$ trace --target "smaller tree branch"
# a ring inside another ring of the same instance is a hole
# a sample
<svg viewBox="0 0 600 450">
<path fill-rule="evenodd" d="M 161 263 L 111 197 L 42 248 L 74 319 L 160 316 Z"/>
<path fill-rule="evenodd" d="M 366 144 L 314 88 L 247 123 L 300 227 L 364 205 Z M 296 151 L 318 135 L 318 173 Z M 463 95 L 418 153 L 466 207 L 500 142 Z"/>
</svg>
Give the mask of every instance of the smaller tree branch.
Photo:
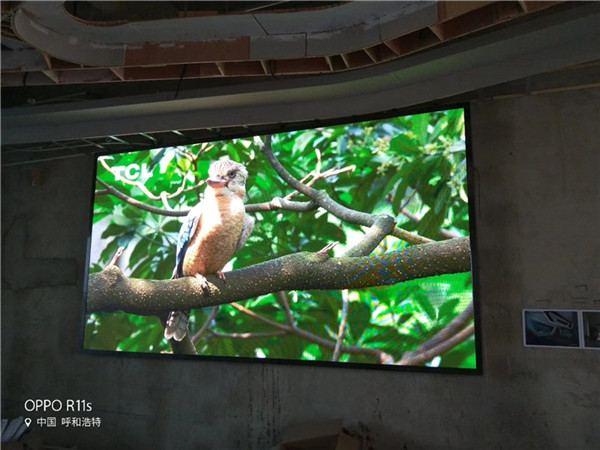
<svg viewBox="0 0 600 450">
<path fill-rule="evenodd" d="M 188 211 L 179 211 L 160 208 L 155 207 L 142 202 L 131 197 L 121 192 L 98 178 L 97 177 L 97 182 L 104 186 L 107 192 L 112 195 L 129 204 L 138 208 L 149 212 L 158 214 L 166 216 L 179 217 L 187 215 Z"/>
<path fill-rule="evenodd" d="M 261 150 L 271 165 L 281 178 L 289 185 L 297 191 L 309 197 L 314 203 L 345 222 L 371 227 L 379 216 L 353 210 L 342 205 L 336 202 L 328 195 L 324 192 L 313 189 L 312 187 L 297 180 L 287 171 L 279 161 L 273 152 L 271 143 L 272 139 L 270 135 L 265 137 L 265 143 Z M 389 234 L 411 243 L 420 244 L 431 242 L 432 240 L 401 229 L 395 226 Z"/>
<path fill-rule="evenodd" d="M 260 315 L 236 303 L 230 304 L 236 309 L 262 322 L 284 331 L 295 334 L 302 338 L 333 350 L 335 347 L 335 343 L 299 328 L 294 326 L 285 325 L 271 320 Z M 341 346 L 340 352 L 355 354 L 362 354 L 374 356 L 381 362 L 389 361 L 390 356 L 376 349 L 359 347 L 360 346 Z"/>
<path fill-rule="evenodd" d="M 456 238 L 462 236 L 460 234 L 452 231 L 441 228 L 439 231 L 439 235 L 445 239 L 451 239 Z M 406 208 L 402 208 L 401 211 L 402 214 L 417 224 L 420 223 L 421 219 Z"/>
<path fill-rule="evenodd" d="M 415 354 L 411 357 L 403 356 L 397 364 L 400 365 L 408 365 L 413 366 L 418 365 L 422 365 L 430 361 L 437 356 L 444 354 L 469 338 L 474 334 L 474 324 L 472 324 L 462 330 L 457 334 L 442 342 L 438 345 L 420 353 Z"/>
<path fill-rule="evenodd" d="M 374 221 L 374 216 L 370 214 L 357 211 L 348 208 L 336 202 L 328 196 L 325 192 L 316 190 L 311 187 L 304 184 L 295 179 L 281 164 L 274 154 L 271 145 L 271 137 L 270 135 L 265 138 L 265 143 L 261 150 L 271 165 L 286 183 L 296 190 L 312 199 L 317 205 L 323 208 L 338 218 L 347 222 L 367 226 L 373 225 Z"/>
<path fill-rule="evenodd" d="M 348 317 L 349 303 L 348 294 L 349 296 L 348 290 L 342 290 L 342 305 L 341 318 L 336 341 L 332 358 L 332 361 L 338 361 L 339 359 L 344 339 L 346 333 Z"/>
<path fill-rule="evenodd" d="M 120 179 L 124 183 L 134 186 L 140 189 L 144 194 L 148 198 L 155 201 L 159 201 L 163 198 L 172 199 L 177 197 L 183 193 L 191 190 L 195 190 L 202 186 L 206 182 L 202 180 L 195 185 L 188 188 L 185 187 L 186 182 L 190 173 L 191 172 L 187 172 L 182 179 L 181 185 L 175 192 L 168 194 L 166 192 L 162 192 L 158 195 L 156 195 L 147 188 L 144 183 L 138 180 L 136 181 L 131 181 L 122 177 L 110 167 L 102 157 L 99 160 L 106 170 L 114 175 L 116 179 Z M 96 179 L 100 182 L 99 178 Z"/>
<path fill-rule="evenodd" d="M 286 336 L 284 335 L 290 334 L 286 331 L 280 330 L 281 331 L 265 332 L 258 332 L 236 333 L 225 333 L 214 331 L 210 331 L 209 334 L 210 337 L 222 338 L 243 339 L 273 337 Z"/>
<path fill-rule="evenodd" d="M 305 202 L 291 201 L 284 198 L 276 197 L 271 200 L 272 201 L 262 203 L 245 205 L 245 209 L 247 213 L 260 212 L 264 212 L 280 210 L 284 210 L 296 212 L 307 212 L 316 210 L 319 207 L 312 201 Z"/>
<path fill-rule="evenodd" d="M 123 246 L 119 247 L 111 259 L 107 266 L 114 266 L 117 264 L 118 260 L 123 253 L 125 249 L 125 247 L 121 247 Z"/>
<path fill-rule="evenodd" d="M 329 169 L 324 172 L 320 172 L 319 170 L 311 172 L 299 181 L 309 187 L 313 186 L 317 182 L 320 180 L 325 179 L 345 173 L 355 171 L 357 166 L 353 165 L 342 168 L 333 168 Z M 295 191 L 284 197 L 289 200 L 298 195 L 300 191 Z M 310 177 L 311 179 L 307 181 Z"/>
<path fill-rule="evenodd" d="M 466 335 L 462 332 L 469 324 L 473 318 L 474 314 L 473 302 L 471 302 L 464 311 L 460 314 L 442 330 L 430 339 L 419 346 L 415 352 L 406 352 L 398 363 L 400 365 L 421 365 L 427 362 L 454 347 L 471 335 Z"/>
<path fill-rule="evenodd" d="M 344 253 L 345 257 L 365 256 L 370 254 L 382 241 L 382 240 L 394 230 L 395 224 L 394 220 L 389 216 L 385 215 L 375 216 L 373 223 L 359 242 Z"/>
<path fill-rule="evenodd" d="M 472 321 L 474 316 L 474 306 L 472 300 L 463 312 L 462 312 L 442 330 L 429 340 L 424 343 L 420 346 L 418 351 L 422 352 L 438 346 L 443 342 L 448 340 L 454 335 L 458 333 Z"/>
<path fill-rule="evenodd" d="M 422 244 L 434 242 L 434 240 L 419 235 L 415 233 L 410 232 L 396 226 L 391 234 L 395 237 L 402 240 L 415 244 Z"/>
<path fill-rule="evenodd" d="M 219 310 L 219 306 L 214 306 L 211 310 L 209 316 L 203 325 L 198 332 L 191 337 L 191 340 L 195 345 L 199 339 L 205 334 L 209 331 L 210 326 L 212 322 L 215 318 Z"/>
<path fill-rule="evenodd" d="M 290 305 L 285 291 L 279 291 L 278 294 L 279 300 L 285 311 L 286 319 L 289 325 L 293 327 L 295 327 L 295 321 L 292 314 Z"/>
<path fill-rule="evenodd" d="M 303 202 L 291 201 L 284 198 L 276 197 L 270 201 L 256 204 L 247 204 L 245 208 L 247 213 L 260 212 L 265 212 L 279 210 L 285 210 L 297 212 L 307 212 L 315 210 L 319 207 L 313 201 Z M 145 211 L 165 216 L 176 217 L 184 217 L 189 213 L 189 209 L 179 210 L 172 210 L 164 208 L 159 208 L 145 203 L 135 199 L 123 193 L 99 179 L 96 180 L 106 188 L 102 193 L 113 195 L 126 203 Z"/>
</svg>

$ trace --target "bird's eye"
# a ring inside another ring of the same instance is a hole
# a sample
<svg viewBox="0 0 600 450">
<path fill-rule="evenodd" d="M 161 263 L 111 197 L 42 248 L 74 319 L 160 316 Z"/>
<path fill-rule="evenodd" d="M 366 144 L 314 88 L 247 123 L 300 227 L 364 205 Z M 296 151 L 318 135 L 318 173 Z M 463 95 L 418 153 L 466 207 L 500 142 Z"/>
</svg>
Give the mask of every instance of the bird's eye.
<svg viewBox="0 0 600 450">
<path fill-rule="evenodd" d="M 237 170 L 233 169 L 228 172 L 228 177 L 230 178 L 234 178 L 236 176 L 237 172 Z"/>
</svg>

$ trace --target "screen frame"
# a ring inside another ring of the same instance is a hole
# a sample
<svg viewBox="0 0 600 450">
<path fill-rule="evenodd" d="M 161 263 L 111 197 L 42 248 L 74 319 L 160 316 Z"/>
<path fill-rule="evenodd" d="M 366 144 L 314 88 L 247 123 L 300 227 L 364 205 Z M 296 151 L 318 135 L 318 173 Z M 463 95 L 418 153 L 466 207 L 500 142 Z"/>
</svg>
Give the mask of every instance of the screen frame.
<svg viewBox="0 0 600 450">
<path fill-rule="evenodd" d="M 84 347 L 88 286 L 90 271 L 91 243 L 94 211 L 95 181 L 97 173 L 98 158 L 108 155 L 130 153 L 121 151 L 109 152 L 105 151 L 96 153 L 93 160 L 93 173 L 88 218 L 89 227 L 86 249 L 85 268 L 79 340 L 79 349 L 81 353 L 100 356 L 152 358 L 161 360 L 182 359 L 186 360 L 286 365 L 356 369 L 383 370 L 398 372 L 410 372 L 473 375 L 480 375 L 484 374 L 483 357 L 479 264 L 477 239 L 476 208 L 478 192 L 473 161 L 473 152 L 470 103 L 466 102 L 418 106 L 409 108 L 395 109 L 370 114 L 343 116 L 333 119 L 275 123 L 245 127 L 246 132 L 239 132 L 239 127 L 231 127 L 232 132 L 226 128 L 215 132 L 214 138 L 195 140 L 183 145 L 211 142 L 296 131 L 319 127 L 340 125 L 456 109 L 463 109 L 464 118 L 468 205 L 473 304 L 474 339 L 476 367 L 470 368 L 396 365 L 316 360 L 306 360 L 204 355 L 190 355 L 174 353 L 169 354 L 90 349 Z M 160 148 L 160 145 L 150 144 L 146 147 L 141 147 L 131 151 L 144 151 Z"/>
</svg>

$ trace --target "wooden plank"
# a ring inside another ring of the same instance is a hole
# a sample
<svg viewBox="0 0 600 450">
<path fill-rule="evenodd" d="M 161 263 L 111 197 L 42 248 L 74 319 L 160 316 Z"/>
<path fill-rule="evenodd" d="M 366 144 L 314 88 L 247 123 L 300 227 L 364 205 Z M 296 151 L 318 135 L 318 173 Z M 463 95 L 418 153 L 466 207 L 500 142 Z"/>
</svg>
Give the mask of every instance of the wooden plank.
<svg viewBox="0 0 600 450">
<path fill-rule="evenodd" d="M 437 25 L 436 35 L 441 36 L 443 40 L 451 39 L 471 33 L 515 18 L 524 14 L 517 2 L 497 2 Z"/>
<path fill-rule="evenodd" d="M 522 0 L 518 0 L 518 2 L 523 12 L 525 13 L 529 12 L 528 4 L 527 3 L 529 2 Z"/>
<path fill-rule="evenodd" d="M 317 73 L 330 72 L 329 66 L 325 58 L 321 57 L 315 57 L 311 58 L 304 58 L 285 60 L 281 60 L 273 61 L 274 65 L 274 72 L 277 74 L 294 74 Z"/>
<path fill-rule="evenodd" d="M 361 50 L 359 51 L 352 52 L 345 54 L 350 69 L 358 68 L 367 66 L 372 65 L 371 59 L 366 52 Z"/>
<path fill-rule="evenodd" d="M 389 60 L 394 59 L 398 56 L 394 51 L 384 44 L 380 44 L 364 49 L 364 50 L 369 56 L 374 63 L 378 63 Z"/>
<path fill-rule="evenodd" d="M 345 54 L 341 54 L 340 56 L 346 68 L 349 69 L 351 68 L 350 62 L 348 56 Z"/>
<path fill-rule="evenodd" d="M 446 0 L 438 2 L 438 21 L 443 22 L 450 19 L 455 18 L 493 3 L 492 1 L 451 1 Z"/>
<path fill-rule="evenodd" d="M 444 31 L 443 24 L 436 24 L 434 25 L 429 26 L 429 28 L 436 37 L 441 41 L 447 40 Z"/>
<path fill-rule="evenodd" d="M 271 73 L 270 62 L 267 60 L 260 60 L 261 65 L 264 73 L 266 75 L 270 75 Z"/>
<path fill-rule="evenodd" d="M 125 80 L 125 69 L 122 67 L 114 67 L 112 68 L 108 68 L 121 80 Z"/>
<path fill-rule="evenodd" d="M 333 61 L 331 57 L 330 56 L 326 56 L 325 59 L 329 67 L 331 72 L 332 72 L 336 71 L 334 70 Z"/>
<path fill-rule="evenodd" d="M 375 51 L 374 47 L 368 47 L 370 48 L 365 48 L 364 51 L 369 57 L 372 61 L 374 63 L 376 63 L 381 60 L 380 59 L 377 54 L 376 49 Z"/>
<path fill-rule="evenodd" d="M 60 76 L 58 72 L 51 70 L 44 70 L 41 72 L 45 75 L 55 83 L 55 84 L 59 84 L 60 82 Z"/>
<path fill-rule="evenodd" d="M 219 70 L 216 64 L 210 63 L 202 63 L 200 64 L 176 65 L 149 67 L 134 67 L 124 68 L 123 75 L 124 80 L 130 81 L 139 80 L 155 80 L 178 79 L 182 77 L 186 79 L 217 77 L 223 75 Z"/>
<path fill-rule="evenodd" d="M 225 70 L 224 63 L 220 62 L 216 62 L 215 64 L 218 70 L 222 76 L 224 76 L 226 75 Z"/>
<path fill-rule="evenodd" d="M 265 73 L 263 67 L 259 61 L 242 61 L 238 62 L 228 62 L 222 63 L 223 71 L 225 76 L 251 76 L 264 75 Z"/>
<path fill-rule="evenodd" d="M 343 71 L 341 70 L 346 70 L 348 67 L 341 56 L 339 55 L 333 55 L 328 57 L 327 56 L 326 60 L 330 66 L 332 72 Z"/>
<path fill-rule="evenodd" d="M 44 57 L 45 57 L 49 67 L 53 70 L 69 70 L 85 69 L 89 68 L 80 64 L 76 64 L 53 57 L 44 53 Z"/>
<path fill-rule="evenodd" d="M 422 29 L 386 42 L 386 45 L 392 49 L 397 55 L 401 56 L 412 53 L 439 43 L 439 38 L 428 28 L 424 28 Z"/>
<path fill-rule="evenodd" d="M 383 42 L 384 45 L 397 56 L 400 56 L 399 52 L 398 54 L 397 52 L 394 45 L 390 43 L 393 40 L 387 40 Z"/>
<path fill-rule="evenodd" d="M 524 13 L 529 13 L 541 10 L 559 3 L 562 3 L 562 1 L 535 1 L 517 0 Z"/>
<path fill-rule="evenodd" d="M 60 83 L 64 84 L 93 83 L 99 83 L 120 81 L 118 77 L 109 69 L 89 69 L 85 70 L 71 70 L 59 71 Z"/>
</svg>

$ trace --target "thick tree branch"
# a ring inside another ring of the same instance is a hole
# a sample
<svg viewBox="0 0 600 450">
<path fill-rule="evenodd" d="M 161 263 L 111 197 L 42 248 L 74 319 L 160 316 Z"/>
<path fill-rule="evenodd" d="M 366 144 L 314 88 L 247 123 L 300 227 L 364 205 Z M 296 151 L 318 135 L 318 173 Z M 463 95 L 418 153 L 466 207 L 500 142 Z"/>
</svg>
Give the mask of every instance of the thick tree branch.
<svg viewBox="0 0 600 450">
<path fill-rule="evenodd" d="M 468 237 L 439 242 L 409 247 L 403 250 L 374 256 L 331 258 L 324 254 L 303 252 L 286 256 L 228 273 L 226 283 L 211 275 L 206 276 L 209 282 L 209 295 L 204 295 L 199 282 L 191 276 L 173 280 L 149 280 L 126 278 L 117 267 L 112 266 L 89 276 L 87 312 L 122 310 L 129 313 L 144 315 L 156 315 L 173 310 L 183 310 L 213 306 L 251 298 L 283 290 L 325 290 L 354 289 L 393 284 L 406 280 L 450 273 L 470 271 L 470 247 Z"/>
</svg>

